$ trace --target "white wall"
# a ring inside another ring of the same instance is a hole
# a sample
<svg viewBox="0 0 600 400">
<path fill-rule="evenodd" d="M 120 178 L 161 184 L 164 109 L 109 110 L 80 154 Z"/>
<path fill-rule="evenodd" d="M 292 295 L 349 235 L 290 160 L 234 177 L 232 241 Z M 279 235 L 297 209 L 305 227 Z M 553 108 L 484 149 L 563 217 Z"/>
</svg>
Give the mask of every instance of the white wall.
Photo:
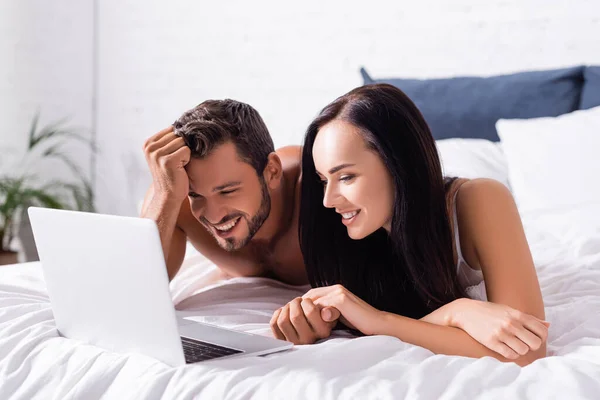
<svg viewBox="0 0 600 400">
<path fill-rule="evenodd" d="M 13 172 L 5 169 L 25 153 L 28 131 L 34 114 L 39 110 L 41 114 L 41 125 L 67 118 L 66 126 L 76 129 L 83 136 L 90 137 L 92 128 L 92 62 L 93 58 L 92 33 L 93 6 L 91 1 L 71 1 L 50 2 L 42 0 L 1 0 L 0 8 L 0 175 Z M 74 145 L 69 147 L 72 151 L 71 157 L 79 164 L 85 174 L 90 174 L 90 152 L 85 147 Z M 54 176 L 52 171 L 38 171 L 44 177 Z"/>
<path fill-rule="evenodd" d="M 262 114 L 278 146 L 301 142 L 305 128 L 318 111 L 330 101 L 362 82 L 358 70 L 363 64 L 373 76 L 436 77 L 459 75 L 486 75 L 530 69 L 541 69 L 583 64 L 600 64 L 600 2 L 596 0 L 501 0 L 356 1 L 330 2 L 309 0 L 290 6 L 288 2 L 239 0 L 226 2 L 182 1 L 103 0 L 98 2 L 98 113 L 97 136 L 100 152 L 97 162 L 98 203 L 101 211 L 133 215 L 150 181 L 141 150 L 145 138 L 170 124 L 180 113 L 206 99 L 230 97 L 250 103 Z M 88 83 L 89 73 L 78 69 L 67 57 L 51 68 L 54 74 L 76 77 L 57 104 L 75 113 L 82 121 L 90 118 L 82 95 L 74 96 Z M 92 42 L 88 26 L 77 24 L 82 36 L 73 37 L 69 25 L 52 24 L 57 31 L 27 39 L 39 47 L 42 43 L 50 49 L 77 48 Z M 90 13 L 91 0 L 76 2 L 33 2 L 58 16 Z M 75 59 L 80 68 L 90 67 L 90 54 L 83 49 Z M 49 73 L 34 70 L 41 87 L 55 87 L 56 83 L 48 83 Z M 2 110 L 9 109 L 11 119 L 20 108 L 2 95 Z M 12 29 L 26 36 L 35 34 L 16 24 Z M 6 50 L 12 42 L 5 44 L 0 37 L 0 50 Z"/>
</svg>

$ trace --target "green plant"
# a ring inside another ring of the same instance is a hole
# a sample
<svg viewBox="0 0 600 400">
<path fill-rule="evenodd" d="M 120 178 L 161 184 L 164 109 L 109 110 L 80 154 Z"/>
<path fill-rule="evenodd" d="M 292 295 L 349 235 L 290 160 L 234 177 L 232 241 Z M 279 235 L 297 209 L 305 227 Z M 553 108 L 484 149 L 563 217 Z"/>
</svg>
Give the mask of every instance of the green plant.
<svg viewBox="0 0 600 400">
<path fill-rule="evenodd" d="M 26 151 L 24 157 L 18 163 L 19 169 L 23 172 L 15 174 L 0 173 L 0 251 L 10 251 L 9 246 L 16 233 L 16 220 L 26 207 L 33 205 L 45 207 L 67 209 L 74 209 L 82 211 L 94 211 L 92 186 L 90 180 L 82 173 L 80 168 L 65 151 L 65 145 L 74 140 L 84 143 L 92 152 L 96 150 L 90 141 L 69 129 L 63 127 L 64 121 L 57 122 L 38 129 L 39 113 L 34 116 L 29 132 Z M 30 173 L 31 167 L 39 166 L 46 161 L 63 164 L 72 175 L 72 179 L 51 180 L 50 182 L 41 182 L 36 173 Z"/>
</svg>

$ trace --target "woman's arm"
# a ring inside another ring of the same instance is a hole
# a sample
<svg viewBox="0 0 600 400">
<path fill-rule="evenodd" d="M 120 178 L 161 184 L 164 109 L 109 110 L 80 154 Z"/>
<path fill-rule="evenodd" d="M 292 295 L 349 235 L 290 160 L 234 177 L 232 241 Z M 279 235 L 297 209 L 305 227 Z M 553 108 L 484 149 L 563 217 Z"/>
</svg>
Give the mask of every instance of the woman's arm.
<svg viewBox="0 0 600 400">
<path fill-rule="evenodd" d="M 438 325 L 459 328 L 467 333 L 478 342 L 508 359 L 515 359 L 533 350 L 538 350 L 547 340 L 549 323 L 531 315 L 522 312 L 506 305 L 466 298 L 461 298 L 445 305 L 420 319 L 422 321 Z"/>
<path fill-rule="evenodd" d="M 461 329 L 452 327 L 438 325 L 386 312 L 379 311 L 340 285 L 311 289 L 302 297 L 313 300 L 314 304 L 320 307 L 335 307 L 341 312 L 340 320 L 349 327 L 356 329 L 367 335 L 383 335 L 394 336 L 405 342 L 426 348 L 437 354 L 457 355 L 477 358 L 486 356 L 490 356 L 505 362 L 513 361 L 522 366 L 526 365 L 539 358 L 535 352 L 531 352 L 512 360 L 504 357 L 481 344 Z"/>
<path fill-rule="evenodd" d="M 544 307 L 540 288 L 534 264 L 517 207 L 511 193 L 502 183 L 489 179 L 475 179 L 462 184 L 457 196 L 458 217 L 462 235 L 466 240 L 466 248 L 474 250 L 465 254 L 466 261 L 475 268 L 480 268 L 484 276 L 488 301 L 494 303 L 505 305 L 543 320 L 545 319 Z M 533 357 L 544 357 L 546 352 L 545 341 L 540 348 L 534 351 Z"/>
<path fill-rule="evenodd" d="M 437 354 L 456 355 L 476 358 L 480 358 L 486 356 L 490 356 L 504 362 L 508 362 L 512 361 L 523 367 L 540 357 L 534 352 L 530 352 L 515 359 L 507 359 L 496 352 L 491 350 L 477 341 L 464 331 L 458 328 L 446 326 L 442 326 L 390 313 L 383 313 L 380 323 L 373 327 L 371 334 L 376 334 L 394 336 L 405 342 L 424 347 Z"/>
<path fill-rule="evenodd" d="M 508 306 L 523 313 L 544 319 L 544 308 L 540 289 L 534 265 L 517 208 L 510 191 L 499 182 L 488 179 L 476 179 L 463 183 L 457 195 L 457 211 L 463 247 L 473 250 L 463 252 L 467 261 L 472 267 L 481 269 L 483 273 L 489 302 Z M 479 355 L 490 355 L 500 359 L 507 360 L 478 343 L 468 335 L 455 327 L 433 326 L 423 321 L 416 321 L 394 315 L 387 315 L 385 320 L 389 322 L 388 328 L 394 335 L 408 342 L 426 347 L 433 351 L 446 354 Z M 516 332 L 515 319 L 507 318 L 505 325 L 492 328 L 490 334 L 505 340 L 516 347 L 524 345 L 512 332 Z M 539 347 L 518 358 L 516 362 L 522 365 L 545 356 L 546 346 L 544 339 Z M 447 320 L 448 325 L 455 325 L 456 310 L 469 304 L 458 302 Z"/>
<path fill-rule="evenodd" d="M 476 179 L 463 184 L 459 192 L 459 221 L 461 236 L 468 240 L 462 245 L 471 246 L 472 252 L 462 252 L 474 255 L 466 259 L 473 268 L 481 268 L 486 284 L 488 300 L 495 303 L 502 304 L 544 320 L 544 311 L 540 288 L 530 252 L 518 212 L 511 194 L 504 185 L 490 179 Z M 463 330 L 458 328 L 438 325 L 376 310 L 341 286 L 313 289 L 304 296 L 312 299 L 316 305 L 336 307 L 341 313 L 344 320 L 366 334 L 381 334 L 395 336 L 406 342 L 424 347 L 436 353 L 474 357 L 491 356 L 503 361 L 513 361 L 520 365 L 526 365 L 535 360 L 545 356 L 546 347 L 544 342 L 539 348 L 513 360 L 509 360 L 479 343 Z M 502 332 L 496 332 L 500 336 L 512 341 Z M 503 330 L 510 332 L 511 326 L 503 326 Z"/>
</svg>

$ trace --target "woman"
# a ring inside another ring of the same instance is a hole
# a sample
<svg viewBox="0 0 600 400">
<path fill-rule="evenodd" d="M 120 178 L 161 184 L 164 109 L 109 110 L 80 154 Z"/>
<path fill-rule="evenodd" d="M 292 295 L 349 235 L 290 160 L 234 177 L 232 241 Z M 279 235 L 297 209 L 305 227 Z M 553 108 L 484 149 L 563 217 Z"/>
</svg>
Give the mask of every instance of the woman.
<svg viewBox="0 0 600 400">
<path fill-rule="evenodd" d="M 356 88 L 325 107 L 308 129 L 303 150 L 302 168 L 303 174 L 300 219 L 300 242 L 312 288 L 303 298 L 319 309 L 336 307 L 343 323 L 367 335 L 389 335 L 438 353 L 475 357 L 492 356 L 504 361 L 511 360 L 523 365 L 544 356 L 548 324 L 544 319 L 542 296 L 531 256 L 516 206 L 509 190 L 497 181 L 485 179 L 444 179 L 434 140 L 423 117 L 411 100 L 400 90 L 386 83 Z M 276 336 L 287 339 L 298 317 L 290 319 L 290 303 L 276 312 L 271 323 Z"/>
</svg>

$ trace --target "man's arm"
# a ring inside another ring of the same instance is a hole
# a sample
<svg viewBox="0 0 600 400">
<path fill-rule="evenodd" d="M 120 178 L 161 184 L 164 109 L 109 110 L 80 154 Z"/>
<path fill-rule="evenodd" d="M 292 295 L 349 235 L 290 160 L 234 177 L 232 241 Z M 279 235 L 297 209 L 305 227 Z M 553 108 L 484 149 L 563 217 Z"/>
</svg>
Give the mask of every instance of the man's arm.
<svg viewBox="0 0 600 400">
<path fill-rule="evenodd" d="M 187 199 L 189 187 L 189 181 L 185 167 L 190 161 L 191 151 L 186 145 L 183 139 L 175 135 L 172 125 L 147 139 L 142 147 L 152 176 L 153 183 L 145 198 L 142 208 L 141 216 L 155 221 L 158 227 L 163 251 L 168 270 L 169 278 L 172 278 L 180 267 L 185 249 L 185 237 L 178 233 L 175 228 L 182 202 Z"/>
<path fill-rule="evenodd" d="M 184 231 L 177 226 L 177 221 L 181 212 L 182 203 L 178 204 L 174 201 L 167 198 L 161 198 L 155 195 L 153 184 L 151 186 L 145 196 L 140 217 L 154 220 L 158 226 L 163 252 L 167 266 L 168 277 L 170 281 L 176 275 L 182 265 L 185 254 L 186 244 L 186 236 Z M 187 204 L 187 198 L 183 201 Z"/>
</svg>

